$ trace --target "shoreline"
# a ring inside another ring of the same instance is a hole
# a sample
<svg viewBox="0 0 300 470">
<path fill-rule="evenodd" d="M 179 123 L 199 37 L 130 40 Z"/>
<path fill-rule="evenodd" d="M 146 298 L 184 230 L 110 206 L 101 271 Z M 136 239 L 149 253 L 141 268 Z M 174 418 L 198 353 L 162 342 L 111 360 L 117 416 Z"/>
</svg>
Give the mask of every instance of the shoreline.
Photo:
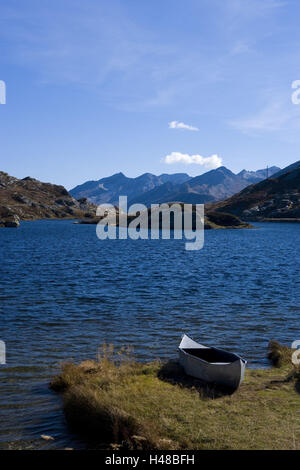
<svg viewBox="0 0 300 470">
<path fill-rule="evenodd" d="M 68 423 L 74 431 L 87 441 L 90 448 L 106 447 L 107 449 L 152 450 L 248 449 L 300 449 L 300 428 L 299 424 L 300 394 L 300 370 L 291 364 L 292 350 L 275 342 L 270 342 L 268 356 L 274 366 L 268 369 L 247 369 L 244 381 L 238 390 L 234 391 L 214 386 L 186 376 L 176 361 L 140 363 L 123 354 L 115 356 L 112 349 L 105 349 L 102 357 L 95 361 L 87 360 L 78 365 L 69 362 L 62 366 L 62 372 L 52 380 L 50 387 L 62 395 L 64 412 Z M 293 429 L 293 440 L 290 436 Z"/>
</svg>

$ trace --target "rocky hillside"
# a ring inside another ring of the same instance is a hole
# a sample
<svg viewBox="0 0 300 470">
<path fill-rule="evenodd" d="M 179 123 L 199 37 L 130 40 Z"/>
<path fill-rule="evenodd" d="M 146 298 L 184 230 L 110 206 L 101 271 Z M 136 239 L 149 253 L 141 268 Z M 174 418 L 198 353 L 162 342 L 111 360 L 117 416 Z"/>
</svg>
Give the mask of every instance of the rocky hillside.
<svg viewBox="0 0 300 470">
<path fill-rule="evenodd" d="M 217 204 L 208 204 L 208 209 L 228 212 L 248 220 L 283 219 L 300 219 L 300 161 L 273 175 L 273 177 L 246 188 L 239 193 Z"/>
<path fill-rule="evenodd" d="M 18 179 L 0 171 L 0 225 L 13 226 L 18 225 L 18 220 L 29 220 L 49 218 L 75 218 L 90 217 L 95 215 L 95 207 L 85 199 L 77 200 L 72 197 L 64 187 L 48 183 L 41 182 L 33 178 L 27 177 L 23 179 Z"/>
</svg>

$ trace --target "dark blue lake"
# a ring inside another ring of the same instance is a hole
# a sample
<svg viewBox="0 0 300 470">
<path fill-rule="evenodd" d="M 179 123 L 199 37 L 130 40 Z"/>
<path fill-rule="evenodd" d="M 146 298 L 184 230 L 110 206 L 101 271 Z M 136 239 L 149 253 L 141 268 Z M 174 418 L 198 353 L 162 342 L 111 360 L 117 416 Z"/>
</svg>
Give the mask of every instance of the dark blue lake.
<svg viewBox="0 0 300 470">
<path fill-rule="evenodd" d="M 0 229 L 1 263 L 0 303 L 1 307 L 0 338 L 7 343 L 7 364 L 0 367 L 0 448 L 49 448 L 80 447 L 84 445 L 71 434 L 65 425 L 59 398 L 48 389 L 49 378 L 57 371 L 61 362 L 72 358 L 77 361 L 95 357 L 102 342 L 112 343 L 117 347 L 125 345 L 133 346 L 136 358 L 143 360 L 174 357 L 182 332 L 188 332 L 197 340 L 205 344 L 218 346 L 239 353 L 248 360 L 249 367 L 267 367 L 266 348 L 271 337 L 287 344 L 300 337 L 299 327 L 300 307 L 300 224 L 264 223 L 256 224 L 256 230 L 209 230 L 205 232 L 205 245 L 201 251 L 185 251 L 184 240 L 98 240 L 94 225 L 76 225 L 69 221 L 22 222 L 20 229 Z M 55 441 L 40 440 L 40 434 L 54 435 Z"/>
</svg>

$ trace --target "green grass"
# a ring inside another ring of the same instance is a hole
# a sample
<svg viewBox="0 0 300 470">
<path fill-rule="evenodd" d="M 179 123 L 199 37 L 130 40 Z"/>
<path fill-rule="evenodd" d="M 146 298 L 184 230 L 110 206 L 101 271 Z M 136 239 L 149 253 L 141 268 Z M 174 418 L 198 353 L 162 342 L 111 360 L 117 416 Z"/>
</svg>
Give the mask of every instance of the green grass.
<svg viewBox="0 0 300 470">
<path fill-rule="evenodd" d="M 63 394 L 63 405 L 67 420 L 73 428 L 88 438 L 92 446 L 137 449 L 300 449 L 300 397 L 299 393 L 300 373 L 290 362 L 291 349 L 283 348 L 284 360 L 276 362 L 277 367 L 263 370 L 255 370 L 247 369 L 245 379 L 239 390 L 231 394 L 187 377 L 176 362 L 171 361 L 166 364 L 156 362 L 144 364 L 136 362 L 128 357 L 114 359 L 106 353 L 96 361 L 86 361 L 78 365 L 71 363 L 63 365 L 61 373 L 50 383 L 53 389 Z M 274 343 L 269 352 L 275 349 L 280 350 L 278 343 Z"/>
</svg>

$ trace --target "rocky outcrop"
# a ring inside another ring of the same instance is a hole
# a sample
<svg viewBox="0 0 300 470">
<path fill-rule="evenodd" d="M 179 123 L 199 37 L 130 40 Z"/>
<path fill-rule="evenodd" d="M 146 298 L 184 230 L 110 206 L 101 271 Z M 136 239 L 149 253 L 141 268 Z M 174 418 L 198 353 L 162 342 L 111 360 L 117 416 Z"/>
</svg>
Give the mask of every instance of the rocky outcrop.
<svg viewBox="0 0 300 470">
<path fill-rule="evenodd" d="M 17 227 L 20 220 L 29 220 L 49 218 L 76 218 L 91 217 L 95 215 L 96 207 L 85 198 L 78 201 L 68 193 L 64 187 L 48 183 L 44 183 L 30 177 L 22 179 L 18 179 L 0 171 L 0 226 L 9 227 Z"/>
<path fill-rule="evenodd" d="M 229 228 L 231 229 L 240 228 L 252 228 L 251 225 L 243 221 L 235 215 L 222 212 L 205 211 L 205 229 Z"/>
</svg>

